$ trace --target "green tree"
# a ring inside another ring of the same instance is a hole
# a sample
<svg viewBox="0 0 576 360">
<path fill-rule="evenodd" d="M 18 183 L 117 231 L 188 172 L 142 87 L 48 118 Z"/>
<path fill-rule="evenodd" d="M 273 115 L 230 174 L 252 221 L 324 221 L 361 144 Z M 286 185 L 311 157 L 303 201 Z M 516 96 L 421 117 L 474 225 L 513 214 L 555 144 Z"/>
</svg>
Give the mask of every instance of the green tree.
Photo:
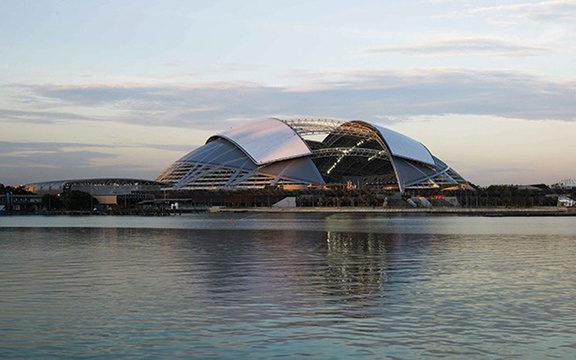
<svg viewBox="0 0 576 360">
<path fill-rule="evenodd" d="M 63 193 L 61 197 L 65 208 L 69 210 L 92 210 L 94 205 L 98 204 L 98 200 L 94 198 L 88 193 L 80 191 L 73 190 L 68 192 Z"/>
<path fill-rule="evenodd" d="M 34 193 L 27 191 L 25 187 L 23 186 L 6 186 L 2 184 L 0 184 L 0 193 L 4 194 L 5 193 L 11 193 L 15 195 L 33 195 Z"/>
<path fill-rule="evenodd" d="M 47 194 L 42 197 L 42 207 L 48 210 L 59 210 L 63 208 L 64 207 L 64 203 L 60 197 L 55 195 Z"/>
</svg>

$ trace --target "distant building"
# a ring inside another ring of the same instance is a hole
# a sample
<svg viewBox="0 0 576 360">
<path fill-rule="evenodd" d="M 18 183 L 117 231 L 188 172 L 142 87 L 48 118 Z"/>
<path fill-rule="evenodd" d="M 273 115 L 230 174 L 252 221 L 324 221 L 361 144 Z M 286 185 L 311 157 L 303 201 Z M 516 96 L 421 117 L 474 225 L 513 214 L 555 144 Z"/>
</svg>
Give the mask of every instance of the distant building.
<svg viewBox="0 0 576 360">
<path fill-rule="evenodd" d="M 37 195 L 16 195 L 9 193 L 0 194 L 0 212 L 31 212 L 39 210 L 41 206 L 42 202 L 42 197 Z"/>
<path fill-rule="evenodd" d="M 26 190 L 39 195 L 51 194 L 52 195 L 58 195 L 68 191 L 80 191 L 88 193 L 98 200 L 100 204 L 117 204 L 121 197 L 123 201 L 129 198 L 139 198 L 146 199 L 151 196 L 142 193 L 149 192 L 160 191 L 162 184 L 154 181 L 138 179 L 106 178 L 104 179 L 59 180 L 57 181 L 50 181 L 26 184 L 24 186 Z"/>
<path fill-rule="evenodd" d="M 568 196 L 564 195 L 562 195 L 558 197 L 558 206 L 562 206 L 571 207 L 576 206 L 576 200 L 574 200 Z"/>
<path fill-rule="evenodd" d="M 576 187 L 576 180 L 572 179 L 564 179 L 555 184 L 552 185 L 553 188 L 562 189 L 575 189 Z"/>
<path fill-rule="evenodd" d="M 283 120 L 272 118 L 231 129 L 210 137 L 205 144 L 181 158 L 164 170 L 155 180 L 167 184 L 166 189 L 176 190 L 219 189 L 260 189 L 268 187 L 278 187 L 286 189 L 325 186 L 398 192 L 413 189 L 434 189 L 452 186 L 466 186 L 467 182 L 455 171 L 435 156 L 421 143 L 395 131 L 362 121 L 345 121 L 325 119 L 301 119 Z"/>
</svg>

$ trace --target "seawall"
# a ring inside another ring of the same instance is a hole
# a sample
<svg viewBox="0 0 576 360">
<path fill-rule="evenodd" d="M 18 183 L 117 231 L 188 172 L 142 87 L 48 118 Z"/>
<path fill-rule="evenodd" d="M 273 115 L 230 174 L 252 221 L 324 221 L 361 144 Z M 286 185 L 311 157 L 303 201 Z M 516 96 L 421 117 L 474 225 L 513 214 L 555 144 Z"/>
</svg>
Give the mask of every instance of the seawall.
<svg viewBox="0 0 576 360">
<path fill-rule="evenodd" d="M 236 208 L 212 207 L 209 212 L 252 213 L 364 213 L 393 214 L 401 214 L 412 215 L 422 214 L 445 215 L 482 216 L 491 216 L 495 217 L 504 216 L 576 216 L 576 208 L 556 207 L 513 208 L 412 208 L 385 208 L 363 207 L 292 207 L 286 208 L 270 207 Z"/>
</svg>

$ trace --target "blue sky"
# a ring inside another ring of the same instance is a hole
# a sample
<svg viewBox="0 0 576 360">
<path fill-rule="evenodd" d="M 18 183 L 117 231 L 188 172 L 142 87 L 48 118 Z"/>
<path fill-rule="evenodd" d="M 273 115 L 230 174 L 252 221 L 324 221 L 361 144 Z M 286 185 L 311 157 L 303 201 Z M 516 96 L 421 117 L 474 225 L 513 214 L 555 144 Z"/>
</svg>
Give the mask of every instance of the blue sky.
<svg viewBox="0 0 576 360">
<path fill-rule="evenodd" d="M 44 180 L 95 177 L 121 177 L 154 178 L 168 165 L 202 143 L 212 134 L 254 119 L 297 116 L 360 119 L 386 126 L 417 139 L 469 180 L 480 185 L 550 183 L 576 175 L 576 0 L 546 1 L 437 0 L 375 1 L 166 1 L 0 0 L 0 183 L 13 185 Z"/>
</svg>

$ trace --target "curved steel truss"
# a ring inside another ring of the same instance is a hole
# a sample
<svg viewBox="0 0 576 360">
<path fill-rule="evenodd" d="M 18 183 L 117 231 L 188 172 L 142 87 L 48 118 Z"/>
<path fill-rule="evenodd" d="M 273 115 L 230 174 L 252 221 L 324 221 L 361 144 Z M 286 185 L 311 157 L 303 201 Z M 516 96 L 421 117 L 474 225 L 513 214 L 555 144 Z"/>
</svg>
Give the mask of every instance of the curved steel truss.
<svg viewBox="0 0 576 360">
<path fill-rule="evenodd" d="M 352 157 L 361 157 L 366 158 L 370 161 L 375 159 L 390 160 L 389 153 L 385 150 L 378 150 L 363 148 L 351 147 L 353 148 L 337 147 L 332 147 L 330 148 L 324 148 L 313 150 L 312 158 L 333 157 L 343 156 Z"/>
<path fill-rule="evenodd" d="M 235 133 L 235 138 L 250 139 L 249 146 L 241 142 L 230 141 L 225 138 L 209 141 L 203 146 L 168 167 L 156 180 L 164 182 L 176 189 L 247 188 L 261 188 L 268 185 L 291 184 L 344 183 L 349 178 L 360 178 L 368 186 L 386 186 L 397 191 L 409 189 L 434 188 L 467 183 L 463 178 L 440 160 L 434 157 L 421 143 L 388 129 L 362 121 L 349 121 L 321 118 L 294 118 L 290 119 L 273 119 L 269 129 L 265 120 L 254 125 L 241 127 Z M 271 140 L 278 122 L 283 122 L 281 134 L 290 139 L 296 139 L 309 151 L 297 153 L 291 159 L 277 155 L 291 146 L 285 139 Z M 254 156 L 250 156 L 253 152 L 275 160 L 268 163 L 256 161 Z"/>
<path fill-rule="evenodd" d="M 332 143 L 336 142 L 341 136 L 354 136 L 375 141 L 382 146 L 382 148 L 387 149 L 385 144 L 382 138 L 378 132 L 364 123 L 351 121 L 347 122 L 340 120 L 329 119 L 299 118 L 287 120 L 279 120 L 285 123 L 301 136 L 304 137 L 308 135 L 330 135 Z M 328 143 L 325 145 L 329 146 L 332 144 Z"/>
<path fill-rule="evenodd" d="M 261 188 L 267 185 L 305 184 L 307 182 L 280 174 L 274 174 L 256 169 L 242 169 L 229 166 L 198 162 L 186 162 L 179 165 L 178 169 L 181 175 L 173 171 L 174 177 L 170 179 L 164 177 L 164 181 L 169 184 L 175 189 L 193 189 L 234 188 Z"/>
</svg>

